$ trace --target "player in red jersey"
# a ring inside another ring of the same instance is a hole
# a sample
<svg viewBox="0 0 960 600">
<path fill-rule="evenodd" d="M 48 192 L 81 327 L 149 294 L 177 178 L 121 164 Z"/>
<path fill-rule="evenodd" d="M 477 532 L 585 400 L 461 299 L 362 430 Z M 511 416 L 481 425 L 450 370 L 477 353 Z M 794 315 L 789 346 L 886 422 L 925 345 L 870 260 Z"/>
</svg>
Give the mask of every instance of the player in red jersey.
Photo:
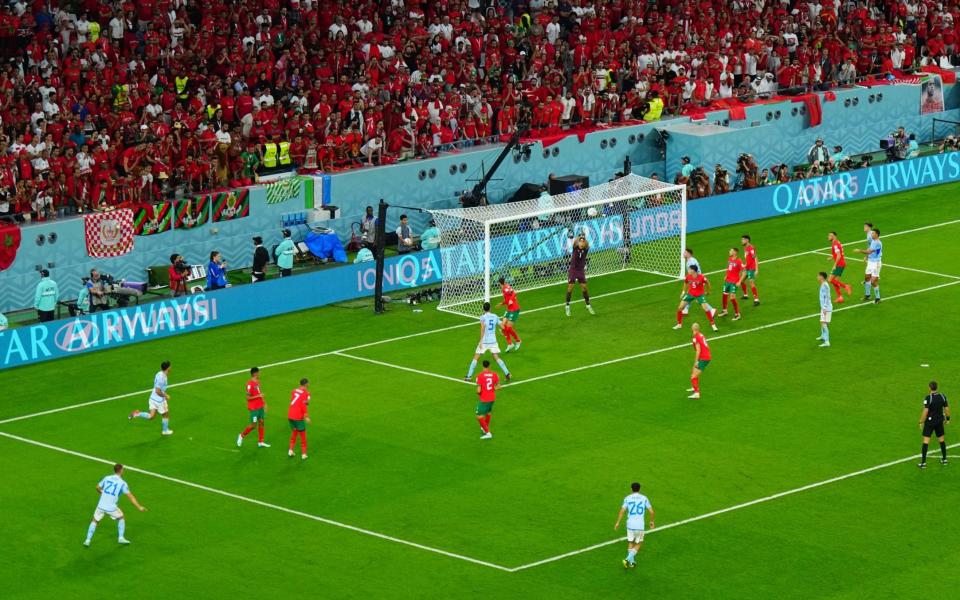
<svg viewBox="0 0 960 600">
<path fill-rule="evenodd" d="M 845 289 L 848 295 L 852 293 L 852 287 L 839 281 L 841 277 L 846 265 L 843 246 L 839 240 L 836 232 L 831 231 L 828 235 L 828 239 L 831 244 L 831 256 L 828 260 L 832 261 L 834 266 L 829 276 L 828 282 L 834 287 L 837 295 L 836 303 L 843 303 L 844 299 L 841 293 L 841 288 Z"/>
<path fill-rule="evenodd" d="M 306 426 L 311 422 L 307 412 L 307 407 L 310 400 L 310 395 L 307 389 L 309 384 L 308 378 L 301 378 L 299 387 L 295 388 L 291 394 L 291 401 L 288 412 L 288 418 L 292 433 L 287 456 L 294 457 L 294 449 L 297 438 L 301 437 L 301 459 L 307 459 L 307 447 Z"/>
<path fill-rule="evenodd" d="M 260 387 L 259 374 L 259 368 L 253 367 L 250 371 L 251 378 L 246 385 L 246 390 L 247 408 L 249 413 L 250 423 L 237 438 L 237 447 L 242 446 L 243 439 L 257 426 L 258 431 L 258 447 L 266 448 L 271 446 L 264 442 L 264 433 L 265 425 L 264 420 L 266 407 Z"/>
<path fill-rule="evenodd" d="M 739 257 L 737 248 L 730 248 L 728 255 L 728 263 L 723 287 L 722 300 L 722 305 L 723 309 L 718 316 L 726 316 L 728 313 L 727 308 L 728 304 L 728 300 L 732 300 L 733 309 L 735 314 L 732 320 L 739 320 L 741 316 L 736 296 L 737 294 L 737 287 L 743 283 L 745 279 L 744 264 Z"/>
<path fill-rule="evenodd" d="M 499 280 L 503 297 L 503 301 L 496 306 L 499 307 L 505 305 L 507 310 L 503 322 L 503 330 L 507 343 L 505 353 L 515 350 L 519 350 L 521 345 L 521 340 L 514 327 L 515 322 L 517 321 L 520 315 L 520 306 L 517 300 L 517 295 L 515 290 L 506 282 L 504 277 L 500 277 Z M 511 342 L 512 338 L 516 342 Z"/>
<path fill-rule="evenodd" d="M 752 294 L 753 296 L 754 306 L 758 306 L 760 303 L 758 296 L 758 292 L 755 280 L 758 270 L 758 263 L 755 248 L 752 244 L 751 239 L 749 235 L 743 235 L 741 238 L 741 243 L 744 247 L 744 258 L 746 273 L 745 279 L 741 282 L 740 286 L 743 292 L 742 299 L 748 299 L 746 281 L 748 278 L 750 281 Z"/>
<path fill-rule="evenodd" d="M 695 399 L 700 399 L 699 377 L 709 364 L 711 357 L 710 349 L 704 336 L 700 331 L 700 327 L 698 323 L 693 323 L 692 328 L 693 336 L 692 341 L 695 351 L 695 359 L 692 370 L 691 377 L 691 382 L 693 387 L 686 391 L 693 392 L 688 398 Z"/>
<path fill-rule="evenodd" d="M 690 265 L 687 270 L 688 273 L 685 278 L 683 292 L 683 296 L 677 310 L 677 323 L 672 329 L 681 329 L 684 313 L 684 309 L 694 302 L 700 304 L 707 316 L 713 330 L 718 331 L 715 321 L 716 309 L 711 306 L 706 300 L 706 295 L 710 290 L 710 285 L 708 280 L 699 272 L 699 268 L 695 265 Z"/>
<path fill-rule="evenodd" d="M 483 432 L 481 439 L 492 439 L 492 434 L 490 431 L 490 423 L 492 415 L 493 405 L 496 398 L 496 391 L 500 388 L 498 375 L 489 369 L 490 363 L 487 359 L 482 362 L 483 369 L 478 375 L 476 380 L 477 384 L 477 392 L 479 397 L 476 409 L 476 418 Z"/>
</svg>

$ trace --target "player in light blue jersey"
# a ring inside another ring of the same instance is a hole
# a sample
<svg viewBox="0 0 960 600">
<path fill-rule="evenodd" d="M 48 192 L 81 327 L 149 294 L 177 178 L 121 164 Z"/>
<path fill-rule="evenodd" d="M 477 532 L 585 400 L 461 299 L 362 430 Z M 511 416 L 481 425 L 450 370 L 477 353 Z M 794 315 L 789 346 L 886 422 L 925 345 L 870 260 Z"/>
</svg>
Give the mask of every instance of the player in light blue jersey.
<svg viewBox="0 0 960 600">
<path fill-rule="evenodd" d="M 880 239 L 880 231 L 877 227 L 872 227 L 868 239 L 868 245 L 866 249 L 856 249 L 856 252 L 866 255 L 866 265 L 864 285 L 865 291 L 864 301 L 869 301 L 871 298 L 871 287 L 874 294 L 874 303 L 879 304 L 881 300 L 879 281 L 882 265 L 883 245 Z"/>
<path fill-rule="evenodd" d="M 683 257 L 685 262 L 685 273 L 689 270 L 691 266 L 695 266 L 698 272 L 703 272 L 699 262 L 695 257 L 693 252 L 690 248 L 686 248 L 683 253 Z M 683 308 L 682 313 L 686 316 L 689 312 L 689 304 Z M 681 292 L 681 300 L 685 294 L 683 290 Z"/>
<path fill-rule="evenodd" d="M 635 557 L 643 542 L 646 516 L 648 512 L 650 516 L 649 526 L 652 530 L 655 526 L 654 521 L 654 510 L 648 498 L 644 495 L 639 493 L 642 486 L 634 481 L 631 485 L 632 493 L 624 499 L 613 530 L 618 530 L 620 523 L 626 513 L 627 517 L 626 526 L 627 530 L 628 552 L 626 557 L 623 561 L 624 568 L 636 568 Z"/>
<path fill-rule="evenodd" d="M 131 543 L 124 537 L 125 527 L 125 518 L 118 506 L 120 495 L 126 495 L 135 507 L 141 512 L 148 510 L 139 503 L 128 487 L 122 476 L 124 466 L 118 463 L 113 468 L 114 474 L 106 476 L 97 484 L 96 489 L 100 495 L 100 499 L 88 529 L 87 535 L 83 545 L 89 547 L 97 526 L 105 515 L 118 522 L 118 543 L 123 544 Z"/>
<path fill-rule="evenodd" d="M 816 339 L 822 342 L 818 347 L 830 347 L 830 336 L 828 327 L 831 320 L 833 308 L 831 297 L 830 286 L 828 282 L 828 277 L 825 272 L 821 272 L 817 275 L 820 286 L 819 291 L 820 313 L 821 336 Z"/>
<path fill-rule="evenodd" d="M 491 306 L 489 302 L 483 304 L 483 314 L 480 318 L 481 332 L 481 336 L 473 358 L 470 364 L 465 380 L 471 381 L 479 359 L 484 354 L 489 350 L 492 354 L 494 359 L 502 370 L 507 381 L 511 381 L 511 375 L 505 364 L 499 355 L 500 351 L 497 339 L 497 328 L 503 329 L 504 325 L 500 318 L 491 312 Z"/>
<path fill-rule="evenodd" d="M 161 435 L 165 436 L 172 435 L 173 431 L 169 427 L 169 410 L 168 405 L 169 395 L 166 390 L 168 386 L 168 377 L 171 364 L 170 361 L 164 361 L 155 376 L 154 383 L 148 403 L 148 412 L 143 412 L 138 410 L 134 410 L 128 415 L 128 419 L 140 418 L 148 420 L 152 420 L 159 412 L 162 426 Z"/>
</svg>

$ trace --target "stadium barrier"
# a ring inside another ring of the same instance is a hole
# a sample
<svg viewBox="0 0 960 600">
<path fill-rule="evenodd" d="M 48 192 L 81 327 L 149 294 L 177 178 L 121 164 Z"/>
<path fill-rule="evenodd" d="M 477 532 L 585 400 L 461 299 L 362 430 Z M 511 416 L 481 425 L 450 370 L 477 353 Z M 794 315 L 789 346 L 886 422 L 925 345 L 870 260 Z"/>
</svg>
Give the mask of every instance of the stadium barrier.
<svg viewBox="0 0 960 600">
<path fill-rule="evenodd" d="M 366 262 L 250 285 L 216 291 L 19 328 L 0 331 L 0 369 L 9 368 L 134 343 L 303 310 L 372 295 L 375 281 L 374 262 Z M 867 199 L 891 193 L 960 180 L 960 152 L 929 156 L 832 175 L 689 201 L 688 210 L 688 233 L 697 231 Z M 388 258 L 385 268 L 385 290 L 389 292 L 438 283 L 441 279 L 441 255 L 438 249 Z M 634 222 L 631 227 L 651 238 L 674 234 L 680 223 L 672 214 L 675 210 L 665 207 L 663 216 L 656 215 L 648 222 Z M 601 239 L 623 225 L 604 215 L 578 222 L 576 226 L 595 232 Z M 561 258 L 566 251 L 565 244 L 544 244 L 537 261 Z M 464 260 L 461 275 L 484 267 L 475 260 Z M 512 237 L 555 235 L 567 229 L 551 228 L 548 233 L 524 232 Z"/>
</svg>

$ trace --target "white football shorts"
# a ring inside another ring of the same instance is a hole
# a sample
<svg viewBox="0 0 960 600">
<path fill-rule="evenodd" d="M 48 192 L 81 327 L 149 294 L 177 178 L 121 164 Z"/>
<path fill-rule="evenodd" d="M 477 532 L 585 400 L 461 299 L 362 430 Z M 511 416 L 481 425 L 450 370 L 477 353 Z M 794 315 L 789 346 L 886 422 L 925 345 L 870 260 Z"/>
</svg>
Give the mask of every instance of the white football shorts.
<svg viewBox="0 0 960 600">
<path fill-rule="evenodd" d="M 95 511 L 93 518 L 94 521 L 99 523 L 105 515 L 110 517 L 114 520 L 122 519 L 124 516 L 121 510 L 118 508 L 111 512 L 106 512 L 98 508 Z"/>
<path fill-rule="evenodd" d="M 630 543 L 639 543 L 643 542 L 644 536 L 644 530 L 633 530 L 627 529 L 627 541 Z"/>
<path fill-rule="evenodd" d="M 148 410 L 154 410 L 161 414 L 166 414 L 168 411 L 168 404 L 165 399 L 157 400 L 151 397 L 148 403 Z"/>
<path fill-rule="evenodd" d="M 476 350 L 476 354 L 482 355 L 488 351 L 494 354 L 500 354 L 499 346 L 497 342 L 489 343 L 483 343 L 481 342 L 478 346 Z"/>
<path fill-rule="evenodd" d="M 865 273 L 866 275 L 879 278 L 882 265 L 882 261 L 868 261 L 866 264 L 866 268 Z"/>
</svg>

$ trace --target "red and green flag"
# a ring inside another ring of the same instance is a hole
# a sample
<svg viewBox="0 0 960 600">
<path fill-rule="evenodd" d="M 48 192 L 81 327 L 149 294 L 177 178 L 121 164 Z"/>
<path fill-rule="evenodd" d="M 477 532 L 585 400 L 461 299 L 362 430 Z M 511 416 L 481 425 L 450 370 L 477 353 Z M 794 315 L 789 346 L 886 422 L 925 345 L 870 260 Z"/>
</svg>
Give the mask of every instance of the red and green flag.
<svg viewBox="0 0 960 600">
<path fill-rule="evenodd" d="M 0 221 L 0 270 L 4 270 L 10 267 L 14 261 L 21 243 L 21 230 L 17 224 Z"/>
<path fill-rule="evenodd" d="M 172 227 L 173 215 L 173 209 L 172 204 L 168 202 L 164 202 L 153 206 L 149 208 L 141 208 L 137 210 L 134 216 L 134 231 L 135 235 L 142 236 L 152 235 L 169 231 Z"/>
<path fill-rule="evenodd" d="M 212 220 L 216 222 L 243 218 L 249 216 L 249 191 L 246 187 L 240 189 L 216 193 L 211 196 L 212 202 Z"/>
<path fill-rule="evenodd" d="M 201 226 L 208 222 L 210 214 L 210 197 L 205 195 L 177 201 L 174 204 L 174 229 L 189 229 Z"/>
</svg>

